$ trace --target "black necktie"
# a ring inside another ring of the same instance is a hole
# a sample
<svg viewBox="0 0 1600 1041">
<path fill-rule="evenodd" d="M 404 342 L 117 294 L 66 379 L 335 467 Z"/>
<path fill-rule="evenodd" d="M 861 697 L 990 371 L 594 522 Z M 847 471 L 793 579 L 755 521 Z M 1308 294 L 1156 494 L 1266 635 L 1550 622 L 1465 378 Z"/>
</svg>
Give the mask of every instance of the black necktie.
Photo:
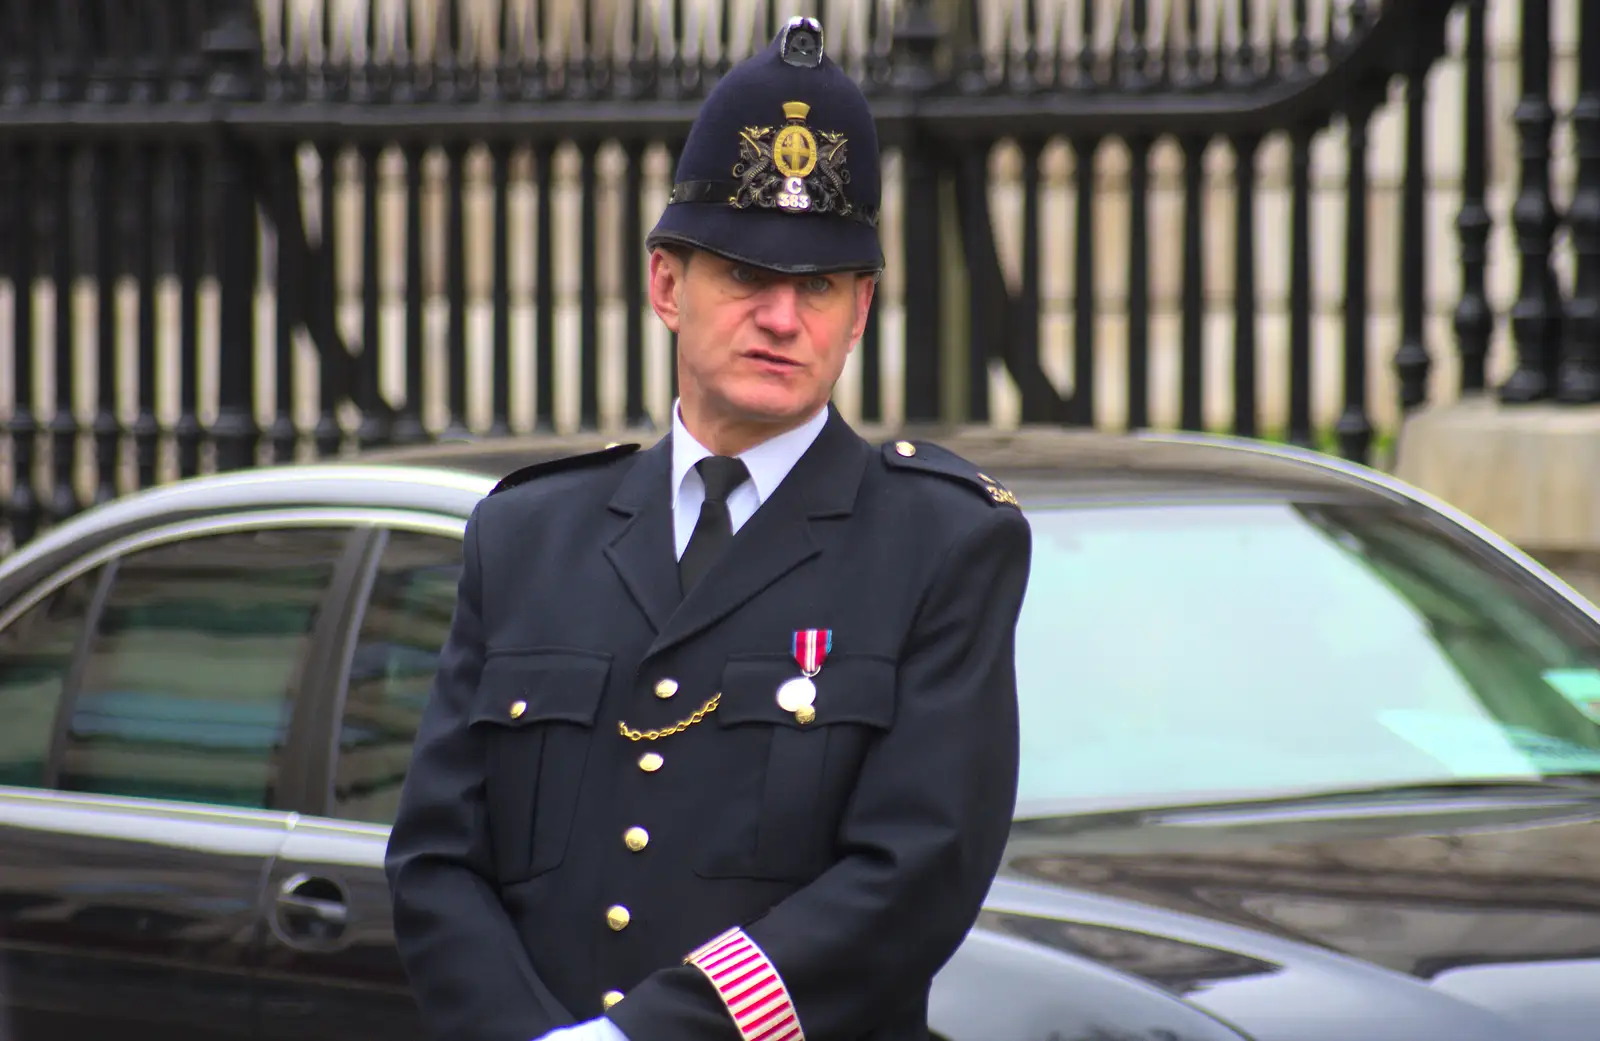
<svg viewBox="0 0 1600 1041">
<path fill-rule="evenodd" d="M 748 470 L 742 461 L 734 457 L 712 456 L 700 460 L 696 465 L 705 489 L 705 496 L 699 518 L 679 563 L 681 589 L 685 595 L 701 580 L 727 548 L 733 536 L 731 520 L 726 500 L 733 491 L 749 478 Z"/>
</svg>

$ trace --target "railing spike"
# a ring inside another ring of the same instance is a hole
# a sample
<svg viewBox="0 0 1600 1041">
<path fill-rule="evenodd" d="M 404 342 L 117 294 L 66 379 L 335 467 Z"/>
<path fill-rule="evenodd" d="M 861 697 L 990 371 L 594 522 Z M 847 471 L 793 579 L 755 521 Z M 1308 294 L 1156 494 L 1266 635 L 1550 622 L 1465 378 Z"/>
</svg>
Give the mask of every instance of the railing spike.
<svg viewBox="0 0 1600 1041">
<path fill-rule="evenodd" d="M 1276 4 L 1267 6 L 1264 28 L 1265 32 L 1266 62 L 1264 77 L 1269 82 L 1279 79 L 1282 74 L 1282 52 L 1283 46 L 1280 34 L 1282 16 Z"/>
<path fill-rule="evenodd" d="M 1186 70 L 1180 72 L 1178 53 L 1179 49 L 1180 21 L 1182 14 L 1181 6 L 1178 0 L 1169 0 L 1166 11 L 1165 26 L 1162 32 L 1162 39 L 1160 59 L 1161 67 L 1157 82 L 1160 86 L 1170 88 L 1180 86 L 1188 77 Z"/>
<path fill-rule="evenodd" d="M 1252 10 L 1255 0 L 1233 0 L 1238 41 L 1234 54 L 1234 83 L 1250 83 L 1256 76 L 1257 51 L 1255 46 Z M 1218 18 L 1219 38 L 1223 19 Z M 1223 64 L 1219 51 L 1219 67 Z"/>
</svg>

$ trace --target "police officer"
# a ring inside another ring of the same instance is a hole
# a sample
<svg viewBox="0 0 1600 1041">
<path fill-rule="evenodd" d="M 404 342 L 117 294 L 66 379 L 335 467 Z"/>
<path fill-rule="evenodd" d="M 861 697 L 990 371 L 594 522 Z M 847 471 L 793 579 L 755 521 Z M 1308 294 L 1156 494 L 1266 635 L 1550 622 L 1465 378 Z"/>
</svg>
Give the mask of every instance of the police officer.
<svg viewBox="0 0 1600 1041">
<path fill-rule="evenodd" d="M 670 201 L 649 239 L 651 302 L 678 339 L 679 392 L 670 434 L 645 451 L 632 444 L 521 469 L 479 503 L 467 527 L 458 603 L 386 858 L 400 952 L 428 1030 L 441 1041 L 926 1041 L 929 983 L 970 929 L 1001 857 L 1013 808 L 1019 754 L 1012 638 L 1031 558 L 1030 530 L 1010 493 L 962 459 L 930 443 L 866 443 L 830 405 L 831 390 L 864 326 L 882 261 L 877 229 L 880 182 L 874 119 L 856 86 L 827 56 L 820 24 L 793 19 L 766 50 L 730 71 L 707 98 L 683 150 Z"/>
</svg>

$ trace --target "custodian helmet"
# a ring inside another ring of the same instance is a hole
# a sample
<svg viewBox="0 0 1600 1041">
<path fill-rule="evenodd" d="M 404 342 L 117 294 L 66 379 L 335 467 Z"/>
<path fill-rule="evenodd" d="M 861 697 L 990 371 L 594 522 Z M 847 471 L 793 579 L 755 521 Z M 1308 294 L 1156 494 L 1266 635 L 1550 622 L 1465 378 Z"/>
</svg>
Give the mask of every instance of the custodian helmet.
<svg viewBox="0 0 1600 1041">
<path fill-rule="evenodd" d="M 883 258 L 877 227 L 881 194 L 878 141 L 872 112 L 858 85 L 824 52 L 822 27 L 814 18 L 792 18 L 765 50 L 733 67 L 711 90 L 692 125 L 677 166 L 673 191 L 658 223 L 645 240 L 648 248 L 673 242 L 779 272 L 795 274 L 882 270 Z"/>
</svg>

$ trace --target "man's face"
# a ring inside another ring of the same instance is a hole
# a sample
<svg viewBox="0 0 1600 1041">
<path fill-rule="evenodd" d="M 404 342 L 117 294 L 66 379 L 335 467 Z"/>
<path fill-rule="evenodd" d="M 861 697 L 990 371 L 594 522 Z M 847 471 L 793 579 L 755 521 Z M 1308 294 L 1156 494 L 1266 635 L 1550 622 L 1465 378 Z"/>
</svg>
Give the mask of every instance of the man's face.
<svg viewBox="0 0 1600 1041">
<path fill-rule="evenodd" d="M 849 355 L 864 329 L 875 285 L 872 278 L 850 273 L 819 275 L 785 275 L 699 252 L 689 260 L 658 249 L 651 256 L 651 299 L 657 313 L 678 338 L 680 394 L 685 414 L 713 427 L 750 429 L 794 426 L 825 405 Z"/>
</svg>

